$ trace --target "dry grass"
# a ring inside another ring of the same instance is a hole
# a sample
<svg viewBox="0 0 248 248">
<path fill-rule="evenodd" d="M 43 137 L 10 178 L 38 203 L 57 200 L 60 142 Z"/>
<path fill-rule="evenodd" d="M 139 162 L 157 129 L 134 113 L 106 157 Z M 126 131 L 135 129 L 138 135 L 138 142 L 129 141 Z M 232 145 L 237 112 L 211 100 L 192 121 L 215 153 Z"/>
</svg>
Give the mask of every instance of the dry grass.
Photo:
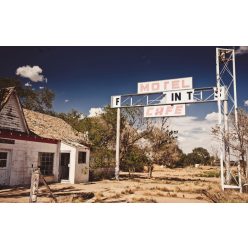
<svg viewBox="0 0 248 248">
<path fill-rule="evenodd" d="M 167 197 L 177 197 L 177 194 L 176 193 L 172 193 L 168 192 L 167 195 Z"/>
<path fill-rule="evenodd" d="M 132 189 L 127 189 L 123 191 L 122 190 L 121 194 L 134 194 L 135 191 Z"/>
<path fill-rule="evenodd" d="M 96 197 L 100 198 L 103 197 L 104 197 L 104 196 L 103 192 L 98 192 L 96 195 Z"/>
<path fill-rule="evenodd" d="M 163 187 L 158 186 L 150 188 L 150 190 L 156 190 L 165 192 L 169 192 L 170 190 L 166 187 L 165 186 Z"/>
<path fill-rule="evenodd" d="M 155 194 L 157 195 L 155 196 L 163 197 L 166 195 L 160 192 L 159 192 Z"/>
<path fill-rule="evenodd" d="M 51 184 L 50 187 L 60 202 L 214 202 L 229 202 L 248 202 L 248 194 L 240 194 L 234 191 L 222 192 L 220 186 L 220 179 L 216 177 L 219 169 L 215 167 L 184 168 L 172 169 L 157 167 L 155 166 L 153 173 L 153 178 L 148 179 L 144 173 L 134 173 L 132 179 L 128 179 L 125 173 L 120 174 L 121 181 L 107 180 L 98 181 L 94 183 L 73 185 L 59 184 L 61 183 Z M 15 188 L 7 188 L 0 189 L 0 202 L 28 202 L 29 198 L 29 187 L 17 187 Z M 43 192 L 39 198 L 39 202 L 51 202 L 51 199 Z M 89 198 L 89 193 L 85 193 L 86 190 L 94 194 L 94 197 Z M 209 193 L 209 197 L 202 193 L 204 190 Z"/>
<path fill-rule="evenodd" d="M 117 194 L 112 195 L 111 198 L 117 199 L 121 197 L 121 194 L 119 193 L 115 193 Z"/>
<path fill-rule="evenodd" d="M 203 172 L 197 175 L 198 177 L 209 178 L 213 178 L 211 177 L 218 178 L 220 177 L 220 172 L 216 171 L 207 171 Z"/>
<path fill-rule="evenodd" d="M 133 199 L 132 197 L 132 202 L 139 203 L 156 203 L 157 201 L 155 199 L 151 198 L 138 197 L 134 197 Z"/>
</svg>

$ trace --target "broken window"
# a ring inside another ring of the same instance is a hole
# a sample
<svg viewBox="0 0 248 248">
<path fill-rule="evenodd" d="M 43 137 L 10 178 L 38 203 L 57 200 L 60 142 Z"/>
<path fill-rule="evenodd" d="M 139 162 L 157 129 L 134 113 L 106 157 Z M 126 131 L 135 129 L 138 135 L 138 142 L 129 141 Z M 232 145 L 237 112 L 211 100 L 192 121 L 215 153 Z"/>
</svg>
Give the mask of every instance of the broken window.
<svg viewBox="0 0 248 248">
<path fill-rule="evenodd" d="M 54 156 L 54 153 L 39 153 L 39 164 L 40 170 L 43 176 L 44 175 L 53 175 Z"/>
<path fill-rule="evenodd" d="M 0 152 L 0 168 L 8 167 L 7 166 L 8 153 L 6 152 Z"/>
<path fill-rule="evenodd" d="M 85 164 L 86 162 L 86 152 L 79 152 L 78 155 L 78 163 L 81 164 Z"/>
</svg>

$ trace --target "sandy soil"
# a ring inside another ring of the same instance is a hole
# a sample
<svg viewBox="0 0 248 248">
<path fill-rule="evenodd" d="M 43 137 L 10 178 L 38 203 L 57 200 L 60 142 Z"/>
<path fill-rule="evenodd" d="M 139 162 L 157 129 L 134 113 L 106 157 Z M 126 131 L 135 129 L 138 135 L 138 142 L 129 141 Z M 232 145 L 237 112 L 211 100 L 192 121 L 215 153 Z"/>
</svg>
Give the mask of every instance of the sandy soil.
<svg viewBox="0 0 248 248">
<path fill-rule="evenodd" d="M 204 166 L 197 168 L 190 167 L 174 169 L 164 168 L 156 166 L 153 173 L 153 178 L 147 179 L 147 173 L 134 173 L 130 179 L 127 173 L 121 173 L 120 181 L 110 180 L 105 180 L 83 184 L 79 184 L 75 185 L 58 183 L 50 184 L 51 189 L 59 202 L 95 202 L 110 203 L 119 202 L 136 203 L 140 202 L 169 203 L 195 203 L 218 202 L 248 202 L 248 198 L 247 194 L 241 194 L 233 191 L 222 193 L 219 184 L 219 167 L 214 167 Z M 29 187 L 14 187 L 10 188 L 0 188 L 0 202 L 12 202 L 25 203 L 29 202 Z M 53 200 L 49 195 L 45 187 L 41 185 L 39 192 L 38 202 L 53 202 Z"/>
</svg>

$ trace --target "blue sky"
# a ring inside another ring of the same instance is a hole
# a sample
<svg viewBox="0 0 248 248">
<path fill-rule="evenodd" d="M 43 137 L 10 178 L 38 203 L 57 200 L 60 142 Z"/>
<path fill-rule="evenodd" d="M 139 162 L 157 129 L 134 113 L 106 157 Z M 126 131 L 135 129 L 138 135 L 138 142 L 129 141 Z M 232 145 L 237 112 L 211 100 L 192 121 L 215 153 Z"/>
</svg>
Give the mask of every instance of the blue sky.
<svg viewBox="0 0 248 248">
<path fill-rule="evenodd" d="M 19 67 L 28 65 L 32 66 L 37 65 L 43 70 L 42 74 L 48 79 L 47 84 L 43 83 L 32 83 L 34 88 L 41 86 L 46 86 L 54 90 L 56 97 L 53 108 L 57 111 L 68 111 L 73 108 L 87 114 L 91 107 L 102 107 L 110 102 L 110 96 L 119 94 L 134 93 L 137 91 L 137 82 L 193 76 L 194 87 L 215 86 L 215 47 L 0 47 L 0 57 L 5 59 L 0 60 L 0 76 L 6 76 L 11 77 L 15 76 L 16 70 Z M 237 77 L 239 105 L 243 105 L 243 103 L 246 98 L 248 72 L 247 68 L 248 62 L 248 54 L 237 57 Z M 201 111 L 197 113 L 198 106 L 192 106 L 186 110 L 188 114 L 196 114 L 202 116 L 214 107 L 210 105 L 200 106 Z M 23 83 L 30 82 L 27 78 L 23 78 L 19 77 Z M 70 100 L 66 104 L 65 100 Z"/>
<path fill-rule="evenodd" d="M 73 108 L 81 112 L 85 115 L 88 115 L 91 108 L 99 108 L 109 104 L 111 95 L 119 95 L 137 92 L 137 83 L 139 82 L 186 77 L 193 77 L 193 87 L 200 87 L 215 86 L 216 82 L 215 47 L 197 47 L 0 47 L 0 77 L 18 77 L 24 84 L 31 83 L 33 88 L 46 87 L 50 88 L 55 92 L 56 96 L 54 104 L 54 111 L 65 112 L 69 111 Z M 188 152 L 195 146 L 206 146 L 209 150 L 212 143 L 209 133 L 211 126 L 215 124 L 211 114 L 217 111 L 216 103 L 210 103 L 208 104 L 193 104 L 186 108 L 187 117 L 175 118 L 171 120 L 174 128 L 179 129 L 181 142 L 185 151 Z M 239 106 L 244 106 L 244 101 L 248 99 L 248 88 L 247 84 L 248 74 L 248 55 L 246 47 L 236 59 L 238 102 Z M 28 65 L 32 67 L 36 66 L 42 69 L 42 82 L 33 82 L 29 79 L 20 76 L 22 72 L 16 75 L 17 68 L 22 68 Z M 202 138 L 200 140 L 196 134 L 200 134 Z"/>
</svg>

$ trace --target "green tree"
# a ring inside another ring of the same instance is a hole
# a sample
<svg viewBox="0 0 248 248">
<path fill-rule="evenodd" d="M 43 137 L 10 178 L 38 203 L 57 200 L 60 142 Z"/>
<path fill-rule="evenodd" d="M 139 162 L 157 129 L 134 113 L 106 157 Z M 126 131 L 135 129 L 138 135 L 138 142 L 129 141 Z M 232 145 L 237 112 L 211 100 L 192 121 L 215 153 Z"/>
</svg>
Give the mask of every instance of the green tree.
<svg viewBox="0 0 248 248">
<path fill-rule="evenodd" d="M 0 78 L 0 88 L 13 87 L 15 87 L 22 104 L 23 107 L 31 110 L 40 112 L 44 113 L 48 113 L 51 112 L 55 95 L 53 91 L 47 88 L 40 89 L 36 90 L 34 90 L 30 87 L 26 87 L 22 85 L 22 84 L 19 79 L 13 78 Z"/>
<path fill-rule="evenodd" d="M 207 165 L 211 163 L 211 160 L 209 152 L 208 153 L 207 149 L 200 147 L 196 147 L 198 148 L 194 148 L 192 152 L 184 156 L 182 162 L 183 165 L 186 166 L 197 164 Z"/>
<path fill-rule="evenodd" d="M 129 177 L 131 177 L 131 173 L 134 172 L 143 172 L 144 170 L 144 166 L 147 166 L 151 164 L 151 160 L 150 159 L 146 154 L 143 149 L 135 145 L 129 150 L 129 151 L 123 159 L 122 163 L 120 167 L 122 171 L 128 171 L 129 173 Z"/>
<path fill-rule="evenodd" d="M 210 163 L 210 155 L 208 151 L 207 150 L 207 149 L 200 147 L 196 147 L 198 148 L 194 148 L 193 151 L 192 151 L 196 158 L 198 162 L 198 163 L 206 165 Z"/>
<path fill-rule="evenodd" d="M 156 125 L 150 133 L 148 137 L 150 143 L 151 151 L 151 155 L 153 163 L 170 167 L 176 167 L 182 155 L 182 151 L 179 148 L 177 144 L 177 131 L 170 130 L 167 122 L 167 118 L 162 118 L 160 125 Z M 151 172 L 150 175 L 151 177 Z"/>
</svg>

